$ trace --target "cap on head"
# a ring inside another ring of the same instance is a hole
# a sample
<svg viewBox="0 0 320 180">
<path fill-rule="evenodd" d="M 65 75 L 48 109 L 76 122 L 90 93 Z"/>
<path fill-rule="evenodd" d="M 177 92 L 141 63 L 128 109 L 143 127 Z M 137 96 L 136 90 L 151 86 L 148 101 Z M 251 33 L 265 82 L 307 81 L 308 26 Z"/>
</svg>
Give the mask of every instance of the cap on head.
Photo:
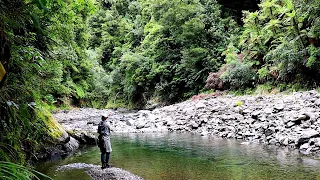
<svg viewBox="0 0 320 180">
<path fill-rule="evenodd" d="M 104 120 L 108 119 L 108 115 L 104 115 L 104 113 L 101 118 L 103 120 Z"/>
</svg>

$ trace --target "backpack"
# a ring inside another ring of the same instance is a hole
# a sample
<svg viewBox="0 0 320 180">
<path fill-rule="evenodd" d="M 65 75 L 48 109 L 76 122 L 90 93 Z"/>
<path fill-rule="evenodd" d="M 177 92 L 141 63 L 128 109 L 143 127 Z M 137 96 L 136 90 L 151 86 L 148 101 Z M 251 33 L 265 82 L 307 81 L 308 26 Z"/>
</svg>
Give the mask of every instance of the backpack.
<svg viewBox="0 0 320 180">
<path fill-rule="evenodd" d="M 98 126 L 98 132 L 97 130 L 98 134 L 102 135 L 101 134 L 105 133 L 105 128 L 104 124 L 100 122 Z"/>
</svg>

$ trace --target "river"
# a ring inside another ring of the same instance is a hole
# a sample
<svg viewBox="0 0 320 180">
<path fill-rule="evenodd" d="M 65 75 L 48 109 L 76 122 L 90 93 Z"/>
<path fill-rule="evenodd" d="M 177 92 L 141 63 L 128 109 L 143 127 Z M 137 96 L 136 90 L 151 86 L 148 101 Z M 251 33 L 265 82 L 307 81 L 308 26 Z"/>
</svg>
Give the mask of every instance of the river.
<svg viewBox="0 0 320 180">
<path fill-rule="evenodd" d="M 320 179 L 320 160 L 316 160 L 299 154 L 297 150 L 291 151 L 280 147 L 255 144 L 243 145 L 240 141 L 229 139 L 224 139 L 208 136 L 193 135 L 189 133 L 164 133 L 146 134 L 133 133 L 129 134 L 112 134 L 112 142 L 113 150 L 111 157 L 110 164 L 116 167 L 122 168 L 132 173 L 151 180 L 177 179 Z M 37 170 L 46 174 L 57 180 L 91 179 L 82 169 L 74 170 L 56 171 L 58 166 L 68 164 L 80 162 L 90 164 L 100 164 L 100 156 L 98 147 L 87 147 L 78 151 L 71 156 L 63 159 L 41 163 L 36 166 Z"/>
</svg>

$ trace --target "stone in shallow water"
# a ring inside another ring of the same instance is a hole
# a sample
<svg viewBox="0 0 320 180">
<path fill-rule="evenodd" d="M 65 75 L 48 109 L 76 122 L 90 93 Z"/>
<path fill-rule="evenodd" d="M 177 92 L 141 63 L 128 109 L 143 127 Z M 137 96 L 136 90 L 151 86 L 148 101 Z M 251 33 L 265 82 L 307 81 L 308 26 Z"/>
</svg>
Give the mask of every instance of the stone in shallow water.
<svg viewBox="0 0 320 180">
<path fill-rule="evenodd" d="M 207 136 L 208 135 L 208 131 L 202 131 L 201 134 L 201 136 Z"/>
<path fill-rule="evenodd" d="M 101 169 L 101 166 L 96 165 L 92 164 L 80 163 L 72 163 L 74 164 L 69 164 L 61 166 L 58 167 L 56 171 L 70 170 L 73 169 L 89 169 L 87 172 L 89 176 L 90 176 L 95 180 L 107 179 L 112 180 L 142 180 L 144 179 L 140 177 L 122 169 L 113 167 L 104 169 Z"/>
<path fill-rule="evenodd" d="M 287 138 L 285 138 L 282 143 L 283 145 L 287 146 L 289 143 L 289 139 Z"/>
<path fill-rule="evenodd" d="M 122 169 L 111 167 L 113 168 L 108 168 L 101 170 L 103 169 L 97 168 L 93 168 L 86 172 L 94 179 L 92 180 L 100 180 L 104 179 L 113 180 L 142 180 L 144 179 L 140 177 Z"/>
<path fill-rule="evenodd" d="M 195 121 L 191 121 L 191 123 L 190 124 L 193 129 L 197 129 L 199 126 Z"/>
</svg>

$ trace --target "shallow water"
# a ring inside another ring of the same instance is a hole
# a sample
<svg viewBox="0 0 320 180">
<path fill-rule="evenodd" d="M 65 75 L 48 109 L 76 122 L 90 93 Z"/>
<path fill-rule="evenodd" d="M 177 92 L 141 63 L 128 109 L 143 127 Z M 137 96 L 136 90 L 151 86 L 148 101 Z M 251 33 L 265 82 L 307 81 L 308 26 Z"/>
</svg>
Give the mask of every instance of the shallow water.
<svg viewBox="0 0 320 180">
<path fill-rule="evenodd" d="M 320 179 L 320 160 L 315 160 L 304 156 L 300 156 L 297 151 L 289 151 L 285 149 L 273 146 L 266 146 L 254 144 L 246 145 L 241 145 L 241 141 L 223 139 L 212 137 L 203 137 L 198 135 L 169 133 L 170 134 L 118 134 L 112 135 L 112 140 L 113 151 L 111 155 L 110 164 L 116 167 L 122 168 L 142 177 L 146 179 L 154 180 L 173 179 Z M 91 179 L 83 170 L 74 170 L 56 171 L 56 168 L 61 165 L 79 162 L 91 164 L 100 164 L 100 155 L 98 147 L 89 147 L 77 152 L 73 155 L 62 160 L 47 162 L 38 164 L 36 169 L 58 180 L 63 179 Z"/>
</svg>

